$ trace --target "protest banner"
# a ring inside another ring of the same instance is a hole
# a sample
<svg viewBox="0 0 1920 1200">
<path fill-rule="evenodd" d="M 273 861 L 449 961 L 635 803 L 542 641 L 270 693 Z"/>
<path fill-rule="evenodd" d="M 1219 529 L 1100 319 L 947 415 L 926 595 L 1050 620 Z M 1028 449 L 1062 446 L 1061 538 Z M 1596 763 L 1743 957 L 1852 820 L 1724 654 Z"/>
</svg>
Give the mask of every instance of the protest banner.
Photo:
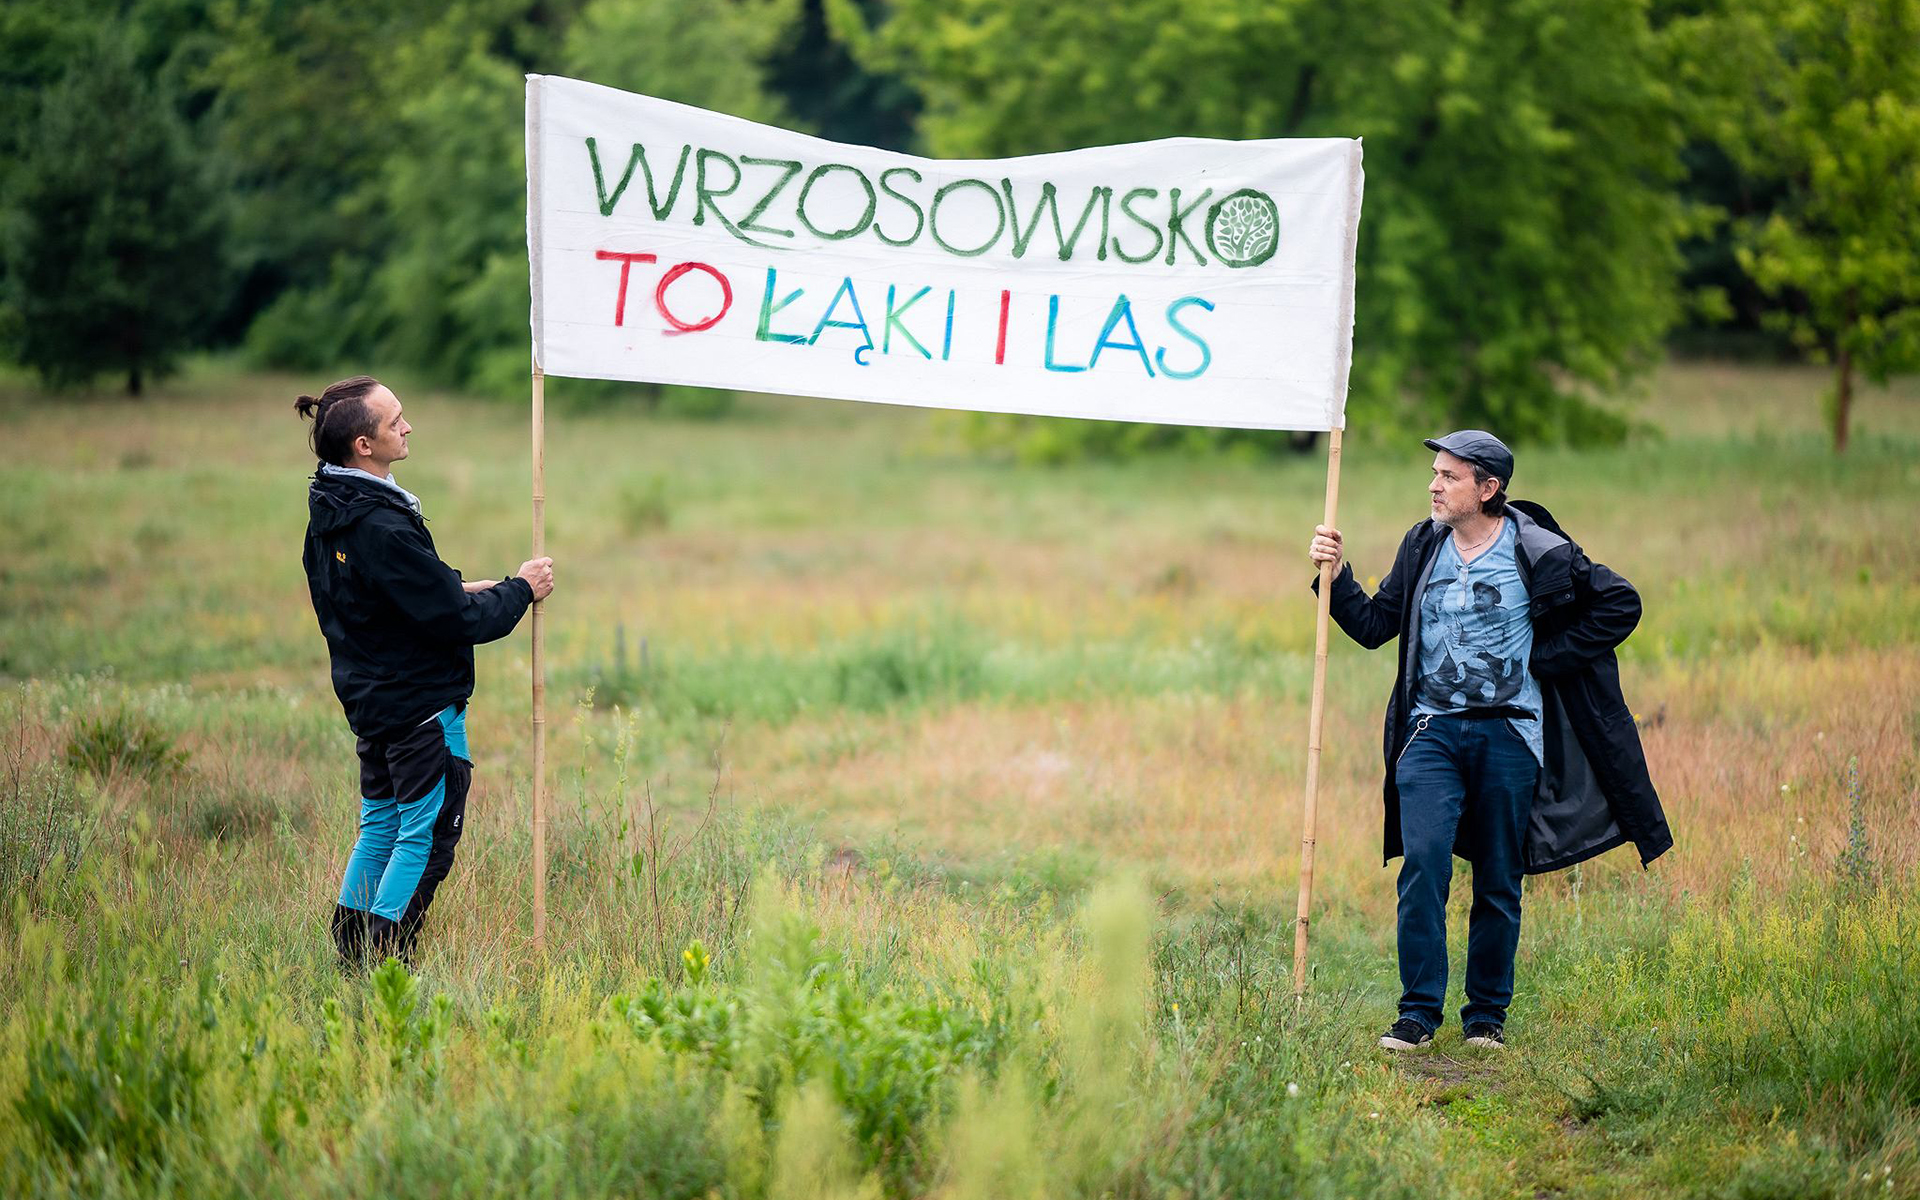
<svg viewBox="0 0 1920 1200">
<path fill-rule="evenodd" d="M 838 143 L 587 82 L 536 75 L 527 77 L 528 231 L 534 390 L 536 555 L 542 553 L 544 375 L 692 385 L 967 410 L 1182 424 L 1331 432 L 1326 521 L 1332 523 L 1351 346 L 1355 246 L 1362 190 L 1360 142 L 1341 138 L 1240 141 L 1180 138 L 996 160 L 936 160 Z M 544 935 L 544 728 L 540 608 L 534 613 L 536 941 Z M 1297 959 L 1303 964 L 1328 612 L 1321 589 Z"/>
</svg>

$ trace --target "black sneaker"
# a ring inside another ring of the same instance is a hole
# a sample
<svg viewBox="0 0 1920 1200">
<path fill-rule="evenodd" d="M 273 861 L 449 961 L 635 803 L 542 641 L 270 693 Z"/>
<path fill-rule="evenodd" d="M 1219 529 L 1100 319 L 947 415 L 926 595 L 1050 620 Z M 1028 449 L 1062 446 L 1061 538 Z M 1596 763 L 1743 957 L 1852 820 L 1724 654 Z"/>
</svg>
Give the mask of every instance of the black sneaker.
<svg viewBox="0 0 1920 1200">
<path fill-rule="evenodd" d="M 1505 1050 L 1503 1030 L 1501 1025 L 1488 1021 L 1477 1021 L 1466 1026 L 1464 1031 L 1466 1044 L 1480 1049 L 1497 1050 Z"/>
<path fill-rule="evenodd" d="M 1433 1034 L 1416 1020 L 1409 1017 L 1400 1017 L 1379 1040 L 1379 1045 L 1383 1048 L 1396 1051 L 1409 1051 L 1423 1049 L 1432 1045 Z"/>
</svg>

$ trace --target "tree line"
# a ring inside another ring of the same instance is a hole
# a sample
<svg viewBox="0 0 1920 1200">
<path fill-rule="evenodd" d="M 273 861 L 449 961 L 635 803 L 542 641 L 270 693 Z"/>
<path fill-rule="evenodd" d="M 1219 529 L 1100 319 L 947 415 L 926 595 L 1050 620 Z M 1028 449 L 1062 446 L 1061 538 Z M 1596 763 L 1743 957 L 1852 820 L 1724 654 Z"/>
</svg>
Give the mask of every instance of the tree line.
<svg viewBox="0 0 1920 1200">
<path fill-rule="evenodd" d="M 359 361 L 403 366 L 473 392 L 520 395 L 527 370 L 522 75 L 565 74 L 846 140 L 953 157 L 1013 155 L 1168 136 L 1362 136 L 1367 150 L 1350 414 L 1357 425 L 1485 424 L 1522 439 L 1605 441 L 1625 435 L 1623 418 L 1596 402 L 1648 367 L 1677 336 L 1830 362 L 1829 418 L 1843 450 L 1856 385 L 1920 367 L 1920 0 L 1128 0 L 1124 3 L 1035 5 L 1021 0 L 469 0 L 451 5 L 351 0 L 304 6 L 273 0 L 15 0 L 0 14 L 0 353 L 57 387 L 115 374 L 135 393 L 192 349 L 236 346 L 260 365 L 317 371 Z M 1169 442 L 1274 444 L 1271 435 L 980 415 L 965 426 L 973 440 L 1043 457 L 1120 452 Z"/>
</svg>

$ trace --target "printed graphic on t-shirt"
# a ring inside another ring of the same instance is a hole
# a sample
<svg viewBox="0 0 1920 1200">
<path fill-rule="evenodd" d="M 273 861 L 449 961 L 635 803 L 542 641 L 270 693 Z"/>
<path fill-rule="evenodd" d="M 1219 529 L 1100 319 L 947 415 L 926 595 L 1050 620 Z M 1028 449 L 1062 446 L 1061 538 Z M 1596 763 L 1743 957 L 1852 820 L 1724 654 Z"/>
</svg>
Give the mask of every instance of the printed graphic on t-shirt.
<svg viewBox="0 0 1920 1200">
<path fill-rule="evenodd" d="M 1422 599 L 1422 646 L 1439 649 L 1438 659 L 1429 666 L 1423 653 L 1423 671 L 1416 686 L 1416 700 L 1440 712 L 1453 712 L 1472 707 L 1510 706 L 1520 699 L 1526 683 L 1525 659 L 1501 655 L 1493 644 L 1474 645 L 1469 630 L 1498 631 L 1502 623 L 1503 591 L 1493 583 L 1471 580 L 1463 587 L 1459 576 L 1437 577 L 1430 578 Z"/>
<path fill-rule="evenodd" d="M 1488 708 L 1510 708 L 1531 715 L 1510 717 L 1510 722 L 1539 760 L 1543 756 L 1540 687 L 1527 670 L 1532 651 L 1532 630 L 1527 589 L 1516 558 L 1516 533 L 1510 521 L 1488 549 L 1470 563 L 1463 560 L 1450 538 L 1440 549 L 1420 597 L 1417 663 L 1413 691 L 1415 713 L 1443 714 Z"/>
</svg>

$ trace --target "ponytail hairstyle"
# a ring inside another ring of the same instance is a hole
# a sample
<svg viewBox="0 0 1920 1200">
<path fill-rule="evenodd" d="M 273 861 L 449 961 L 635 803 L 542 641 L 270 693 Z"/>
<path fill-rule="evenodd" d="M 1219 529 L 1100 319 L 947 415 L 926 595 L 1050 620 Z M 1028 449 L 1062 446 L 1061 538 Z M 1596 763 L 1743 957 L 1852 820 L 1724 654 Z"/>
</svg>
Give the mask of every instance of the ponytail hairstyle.
<svg viewBox="0 0 1920 1200">
<path fill-rule="evenodd" d="M 359 375 L 330 384 L 318 398 L 301 394 L 293 405 L 297 415 L 311 420 L 310 445 L 320 461 L 336 466 L 345 466 L 353 454 L 353 442 L 362 435 L 371 438 L 378 434 L 377 421 L 365 400 L 372 390 L 382 385 L 371 376 Z"/>
</svg>

